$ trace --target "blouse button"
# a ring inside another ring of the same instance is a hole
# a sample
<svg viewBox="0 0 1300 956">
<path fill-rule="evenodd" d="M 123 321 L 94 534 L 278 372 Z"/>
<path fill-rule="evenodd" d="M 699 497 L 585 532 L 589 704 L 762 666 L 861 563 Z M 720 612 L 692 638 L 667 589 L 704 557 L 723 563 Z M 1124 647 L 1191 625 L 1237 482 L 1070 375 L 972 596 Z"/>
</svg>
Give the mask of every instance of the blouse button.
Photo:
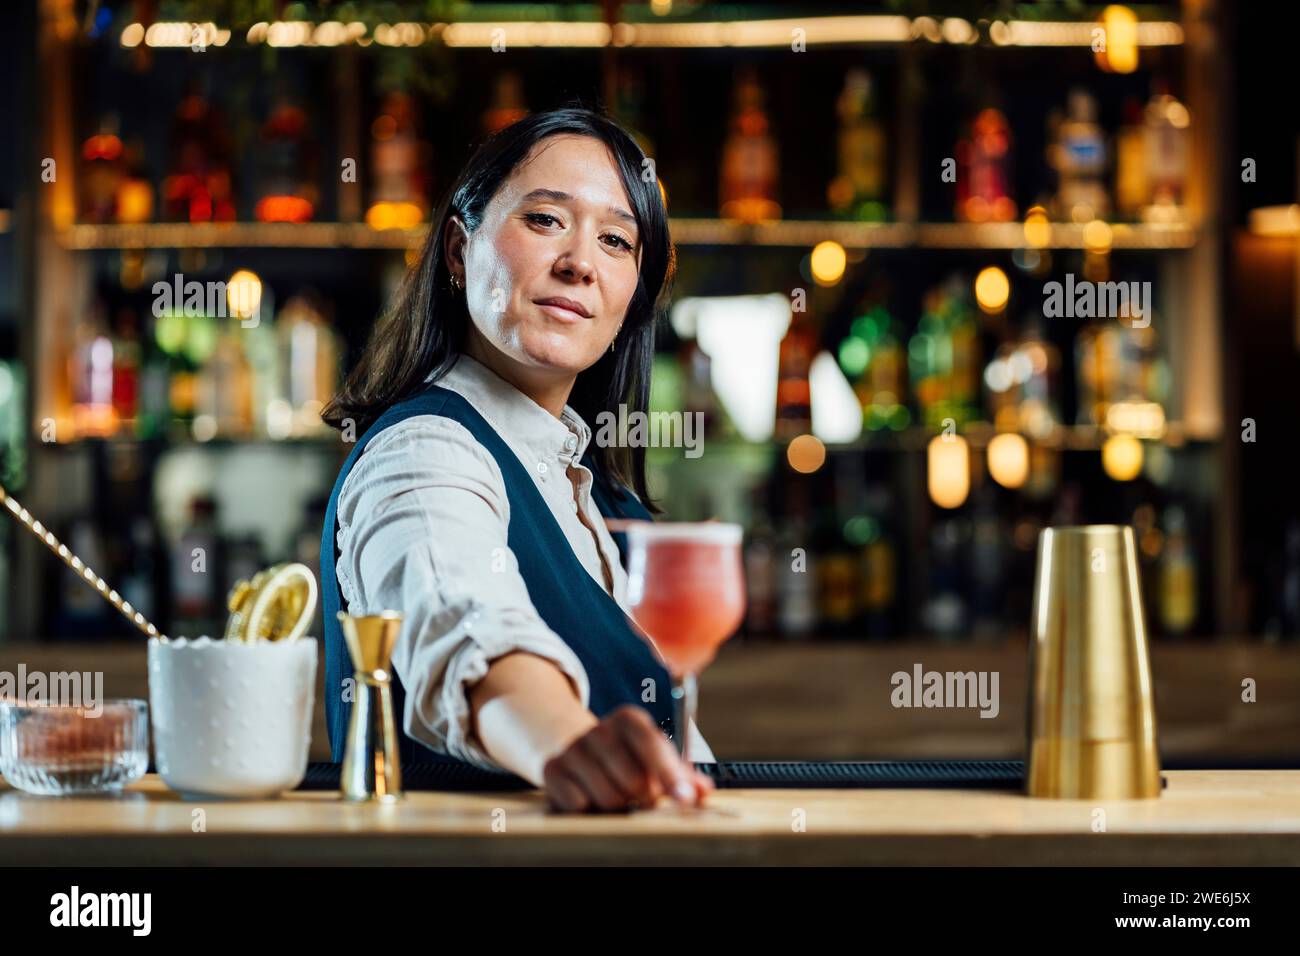
<svg viewBox="0 0 1300 956">
<path fill-rule="evenodd" d="M 567 450 L 572 451 L 576 449 L 577 445 L 577 440 L 575 436 L 570 435 L 565 439 L 564 446 Z"/>
<path fill-rule="evenodd" d="M 540 475 L 545 475 L 548 470 L 548 465 L 544 462 L 537 462 L 537 470 Z"/>
</svg>

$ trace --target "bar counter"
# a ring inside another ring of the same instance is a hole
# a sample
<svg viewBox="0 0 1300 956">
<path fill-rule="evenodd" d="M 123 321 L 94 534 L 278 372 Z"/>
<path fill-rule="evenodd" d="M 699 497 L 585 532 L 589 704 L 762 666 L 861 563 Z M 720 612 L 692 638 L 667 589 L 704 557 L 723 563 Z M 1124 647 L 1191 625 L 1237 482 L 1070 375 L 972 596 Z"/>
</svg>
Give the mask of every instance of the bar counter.
<svg viewBox="0 0 1300 956">
<path fill-rule="evenodd" d="M 915 865 L 1300 866 L 1300 770 L 1164 771 L 1169 784 L 1160 798 L 1148 801 L 1035 801 L 1015 792 L 896 789 L 718 790 L 703 810 L 679 810 L 668 803 L 630 814 L 558 814 L 549 812 L 540 791 L 477 794 L 410 792 L 402 802 L 386 806 L 343 803 L 334 792 L 291 792 L 277 799 L 248 801 L 184 800 L 151 773 L 117 797 L 37 797 L 0 784 L 0 858 L 10 865 L 348 865 Z M 1104 810 L 1104 832 L 1097 831 L 1098 809 Z"/>
</svg>

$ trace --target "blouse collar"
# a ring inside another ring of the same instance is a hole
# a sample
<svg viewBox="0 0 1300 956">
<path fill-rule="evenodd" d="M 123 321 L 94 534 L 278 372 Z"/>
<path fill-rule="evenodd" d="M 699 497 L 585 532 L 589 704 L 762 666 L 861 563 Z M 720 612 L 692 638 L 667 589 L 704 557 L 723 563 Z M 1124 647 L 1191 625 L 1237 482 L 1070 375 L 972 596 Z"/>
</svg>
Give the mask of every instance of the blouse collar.
<svg viewBox="0 0 1300 956">
<path fill-rule="evenodd" d="M 461 353 L 455 364 L 437 383 L 461 394 L 528 463 L 530 459 L 533 467 L 558 461 L 565 465 L 578 462 L 584 454 L 591 439 L 591 429 L 578 413 L 567 403 L 558 419 L 499 375 L 466 353 Z M 432 373 L 425 381 L 433 380 Z"/>
</svg>

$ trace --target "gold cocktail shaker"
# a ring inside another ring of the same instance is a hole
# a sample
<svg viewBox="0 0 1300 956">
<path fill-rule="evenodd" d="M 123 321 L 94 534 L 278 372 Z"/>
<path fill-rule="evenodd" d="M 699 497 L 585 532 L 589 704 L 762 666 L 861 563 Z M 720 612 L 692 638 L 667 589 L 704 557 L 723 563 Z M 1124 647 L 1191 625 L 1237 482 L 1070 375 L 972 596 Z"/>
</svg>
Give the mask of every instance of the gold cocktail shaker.
<svg viewBox="0 0 1300 956">
<path fill-rule="evenodd" d="M 355 616 L 339 611 L 338 617 L 355 671 L 355 695 L 346 738 L 340 788 L 344 800 L 394 802 L 402 798 L 400 757 L 391 687 L 391 657 L 400 632 L 403 615 L 395 611 L 385 611 L 377 615 Z"/>
<path fill-rule="evenodd" d="M 1032 797 L 1083 799 L 1130 799 L 1159 797 L 1161 789 L 1152 683 L 1133 529 L 1113 524 L 1045 529 L 1039 537 L 1030 651 L 1028 719 L 1027 792 Z"/>
</svg>

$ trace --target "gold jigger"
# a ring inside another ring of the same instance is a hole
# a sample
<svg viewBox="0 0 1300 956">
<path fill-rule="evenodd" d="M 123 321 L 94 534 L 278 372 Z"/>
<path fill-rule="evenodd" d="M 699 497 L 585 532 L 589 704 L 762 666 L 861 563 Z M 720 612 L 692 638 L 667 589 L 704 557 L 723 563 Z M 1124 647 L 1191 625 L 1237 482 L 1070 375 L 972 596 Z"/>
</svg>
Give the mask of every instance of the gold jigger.
<svg viewBox="0 0 1300 956">
<path fill-rule="evenodd" d="M 1161 788 L 1151 675 L 1133 531 L 1125 525 L 1094 525 L 1043 530 L 1039 540 L 1030 651 L 1027 792 L 1032 797 L 1079 799 L 1130 799 L 1159 797 Z"/>
<path fill-rule="evenodd" d="M 355 670 L 356 696 L 351 712 L 341 776 L 341 793 L 345 800 L 392 803 L 402 798 L 399 748 L 394 717 L 390 674 L 391 656 L 400 631 L 403 615 L 389 610 L 372 616 L 353 616 L 341 611 L 337 613 Z"/>
</svg>

